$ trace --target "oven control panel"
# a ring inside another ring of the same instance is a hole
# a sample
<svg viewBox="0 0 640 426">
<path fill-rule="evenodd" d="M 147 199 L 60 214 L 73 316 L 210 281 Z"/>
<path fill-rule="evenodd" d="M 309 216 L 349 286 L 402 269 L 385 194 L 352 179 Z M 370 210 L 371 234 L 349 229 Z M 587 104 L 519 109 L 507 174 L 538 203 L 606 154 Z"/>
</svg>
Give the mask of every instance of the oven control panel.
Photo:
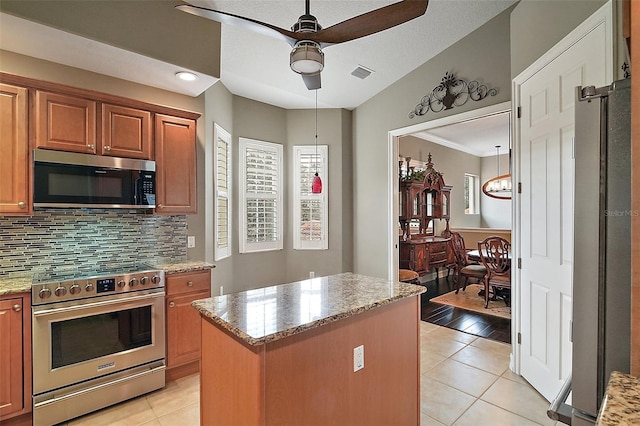
<svg viewBox="0 0 640 426">
<path fill-rule="evenodd" d="M 32 284 L 32 305 L 36 305 L 108 295 L 164 287 L 164 270 L 148 270 L 143 272 L 126 273 L 115 275 L 99 275 L 90 277 L 59 280 L 45 280 Z"/>
</svg>

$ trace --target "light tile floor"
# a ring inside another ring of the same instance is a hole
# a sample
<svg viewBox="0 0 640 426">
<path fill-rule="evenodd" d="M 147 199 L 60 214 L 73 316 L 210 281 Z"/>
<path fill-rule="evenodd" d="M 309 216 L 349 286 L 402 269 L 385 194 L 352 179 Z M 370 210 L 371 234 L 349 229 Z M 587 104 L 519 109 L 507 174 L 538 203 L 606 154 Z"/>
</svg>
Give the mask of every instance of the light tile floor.
<svg viewBox="0 0 640 426">
<path fill-rule="evenodd" d="M 545 416 L 549 403 L 523 379 L 508 370 L 510 349 L 509 345 L 478 337 L 421 321 L 421 425 L 488 426 L 519 425 L 553 425 L 556 424 Z M 193 375 L 170 383 L 163 389 L 68 422 L 65 426 L 131 426 L 135 425 L 156 426 L 193 426 L 199 424 L 199 375 Z"/>
</svg>

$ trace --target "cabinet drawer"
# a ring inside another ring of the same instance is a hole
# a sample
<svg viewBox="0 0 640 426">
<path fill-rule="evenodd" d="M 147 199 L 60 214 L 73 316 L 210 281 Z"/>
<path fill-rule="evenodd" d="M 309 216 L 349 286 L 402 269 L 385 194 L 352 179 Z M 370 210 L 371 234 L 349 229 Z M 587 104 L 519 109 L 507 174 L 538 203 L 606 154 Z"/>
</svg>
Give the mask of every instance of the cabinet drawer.
<svg viewBox="0 0 640 426">
<path fill-rule="evenodd" d="M 447 243 L 445 242 L 440 242 L 436 243 L 432 243 L 430 246 L 430 251 L 432 254 L 441 253 L 446 253 L 447 247 Z"/>
<path fill-rule="evenodd" d="M 166 275 L 166 295 L 172 295 L 181 294 L 204 290 L 209 291 L 211 286 L 210 270 L 203 270 L 205 271 L 200 271 L 185 273 Z"/>
<path fill-rule="evenodd" d="M 443 252 L 439 253 L 432 253 L 430 256 L 430 263 L 433 264 L 437 262 L 446 262 L 446 261 L 448 257 L 446 252 Z"/>
</svg>

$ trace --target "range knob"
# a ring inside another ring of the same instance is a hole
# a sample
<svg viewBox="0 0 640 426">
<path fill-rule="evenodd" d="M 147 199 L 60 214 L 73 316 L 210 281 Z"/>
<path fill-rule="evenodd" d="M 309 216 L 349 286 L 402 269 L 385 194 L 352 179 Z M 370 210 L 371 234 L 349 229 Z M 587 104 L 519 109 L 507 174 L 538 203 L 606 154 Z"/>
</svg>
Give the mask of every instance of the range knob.
<svg viewBox="0 0 640 426">
<path fill-rule="evenodd" d="M 152 283 L 156 284 L 160 282 L 160 276 L 156 275 L 152 276 L 151 279 Z"/>
<path fill-rule="evenodd" d="M 140 278 L 140 283 L 141 285 L 145 285 L 148 284 L 149 280 L 150 279 L 146 276 L 144 276 Z"/>
<path fill-rule="evenodd" d="M 119 280 L 117 284 L 117 286 L 121 288 L 125 286 L 126 284 L 124 280 Z"/>
<path fill-rule="evenodd" d="M 40 299 L 46 299 L 50 297 L 52 293 L 50 289 L 46 288 L 42 288 L 39 292 L 38 294 Z"/>
<path fill-rule="evenodd" d="M 135 287 L 138 283 L 138 279 L 136 278 L 131 278 L 129 282 L 129 286 L 131 287 Z"/>
<path fill-rule="evenodd" d="M 58 286 L 54 291 L 55 295 L 59 297 L 66 295 L 67 291 L 65 287 L 61 286 Z"/>
<path fill-rule="evenodd" d="M 94 289 L 94 284 L 91 282 L 87 282 L 86 286 L 85 287 L 85 291 L 88 292 L 92 292 Z"/>
<path fill-rule="evenodd" d="M 69 289 L 70 294 L 75 295 L 81 292 L 81 287 L 77 284 L 73 284 Z"/>
</svg>

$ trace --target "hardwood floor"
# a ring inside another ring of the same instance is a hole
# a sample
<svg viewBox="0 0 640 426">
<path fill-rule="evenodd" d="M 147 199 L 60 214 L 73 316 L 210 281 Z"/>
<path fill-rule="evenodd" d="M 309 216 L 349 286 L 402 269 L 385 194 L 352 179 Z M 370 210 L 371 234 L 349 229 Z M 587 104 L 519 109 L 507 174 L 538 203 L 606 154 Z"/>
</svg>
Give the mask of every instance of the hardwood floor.
<svg viewBox="0 0 640 426">
<path fill-rule="evenodd" d="M 438 280 L 421 283 L 427 288 L 427 292 L 423 293 L 421 299 L 421 319 L 424 321 L 478 336 L 510 344 L 511 342 L 511 322 L 507 319 L 477 313 L 450 306 L 442 305 L 430 302 L 431 298 L 444 294 L 452 290 L 449 286 L 451 282 L 442 278 Z"/>
</svg>

